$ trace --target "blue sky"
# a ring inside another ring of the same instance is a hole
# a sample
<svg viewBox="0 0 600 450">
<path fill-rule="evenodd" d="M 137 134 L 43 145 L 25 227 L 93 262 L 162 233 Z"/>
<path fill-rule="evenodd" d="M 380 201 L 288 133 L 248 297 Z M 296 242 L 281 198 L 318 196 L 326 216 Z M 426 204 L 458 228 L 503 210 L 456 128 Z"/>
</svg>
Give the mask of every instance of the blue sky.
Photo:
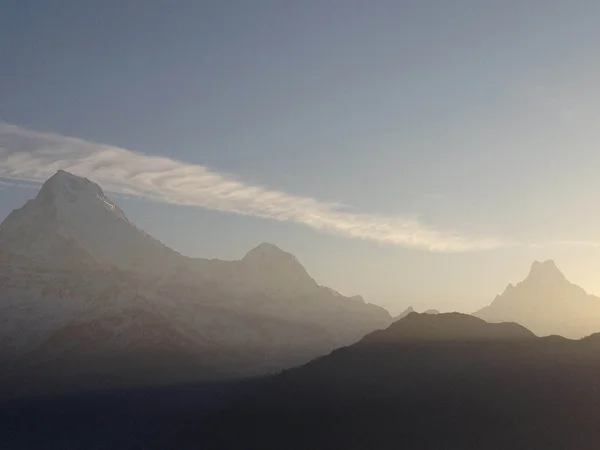
<svg viewBox="0 0 600 450">
<path fill-rule="evenodd" d="M 491 300 L 507 283 L 524 277 L 533 259 L 553 258 L 571 280 L 598 294 L 597 268 L 600 263 L 598 197 L 600 80 L 600 3 L 593 1 L 359 1 L 355 0 L 222 2 L 194 1 L 160 2 L 4 0 L 0 18 L 0 177 L 19 185 L 0 184 L 0 217 L 32 196 L 45 174 L 40 163 L 53 163 L 96 180 L 116 193 L 131 189 L 147 200 L 116 198 L 134 222 L 166 243 L 189 255 L 234 259 L 264 240 L 295 253 L 318 281 L 397 310 L 405 307 L 471 310 Z M 178 163 L 171 180 L 192 169 L 192 182 L 159 196 L 154 176 Z M 99 172 L 85 162 L 118 148 L 110 161 L 124 171 Z M 124 186 L 116 177 L 131 176 L 133 168 L 149 173 Z M 26 165 L 13 155 L 25 148 L 31 158 Z M 225 201 L 221 192 L 233 182 L 240 183 Z M 258 200 L 251 198 L 256 187 L 264 188 Z M 168 157 L 161 165 L 146 157 Z M 42 148 L 53 148 L 40 160 Z"/>
</svg>

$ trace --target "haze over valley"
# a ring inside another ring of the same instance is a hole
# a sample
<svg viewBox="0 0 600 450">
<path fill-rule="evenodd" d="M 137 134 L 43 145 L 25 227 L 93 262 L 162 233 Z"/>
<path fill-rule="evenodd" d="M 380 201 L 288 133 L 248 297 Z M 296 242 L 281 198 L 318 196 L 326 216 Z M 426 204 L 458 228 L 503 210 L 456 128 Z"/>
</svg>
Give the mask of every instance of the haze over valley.
<svg viewBox="0 0 600 450">
<path fill-rule="evenodd" d="M 93 181 L 60 170 L 45 182 L 35 197 L 10 214 L 0 225 L 2 322 L 0 331 L 3 395 L 13 398 L 123 388 L 238 379 L 274 373 L 302 364 L 360 340 L 363 336 L 415 315 L 412 305 L 396 316 L 358 296 L 346 297 L 330 287 L 318 285 L 294 256 L 269 243 L 260 244 L 238 261 L 190 258 L 172 250 L 130 222 L 125 212 Z M 515 285 L 511 284 L 488 305 L 472 314 L 491 323 L 517 322 L 538 336 L 560 335 L 572 339 L 580 339 L 600 330 L 600 300 L 567 280 L 552 260 L 533 263 L 528 277 Z M 439 316 L 441 329 L 446 316 L 433 308 L 422 311 L 424 316 Z"/>
</svg>

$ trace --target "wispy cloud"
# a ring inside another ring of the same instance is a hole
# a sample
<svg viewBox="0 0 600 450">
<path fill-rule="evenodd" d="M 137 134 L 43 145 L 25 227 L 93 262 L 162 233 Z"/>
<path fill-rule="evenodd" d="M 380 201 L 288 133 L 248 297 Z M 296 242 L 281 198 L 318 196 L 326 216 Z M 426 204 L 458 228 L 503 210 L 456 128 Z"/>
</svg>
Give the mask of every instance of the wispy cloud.
<svg viewBox="0 0 600 450">
<path fill-rule="evenodd" d="M 149 156 L 121 148 L 54 134 L 39 132 L 0 122 L 0 177 L 28 182 L 43 182 L 60 168 L 98 182 L 106 191 L 173 204 L 191 206 L 298 223 L 323 231 L 346 237 L 364 239 L 435 252 L 456 252 L 485 250 L 512 245 L 508 240 L 472 237 L 427 226 L 414 219 L 353 212 L 335 203 L 322 202 L 314 198 L 289 194 L 282 191 L 244 183 L 229 175 L 217 173 L 202 165 L 191 164 L 163 157 Z"/>
</svg>

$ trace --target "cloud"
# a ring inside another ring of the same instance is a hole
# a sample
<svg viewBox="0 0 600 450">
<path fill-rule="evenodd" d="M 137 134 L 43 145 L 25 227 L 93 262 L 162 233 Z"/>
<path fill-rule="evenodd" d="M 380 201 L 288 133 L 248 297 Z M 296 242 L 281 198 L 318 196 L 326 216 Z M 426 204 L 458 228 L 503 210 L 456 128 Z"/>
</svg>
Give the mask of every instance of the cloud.
<svg viewBox="0 0 600 450">
<path fill-rule="evenodd" d="M 39 132 L 0 122 L 0 177 L 25 182 L 43 182 L 60 169 L 91 179 L 110 192 L 172 204 L 197 207 L 302 224 L 318 230 L 350 238 L 355 238 L 436 252 L 460 252 L 492 249 L 513 244 L 504 240 L 493 238 L 475 238 L 426 226 L 415 219 L 356 213 L 335 203 L 322 202 L 314 198 L 289 194 L 282 191 L 244 183 L 229 175 L 217 173 L 202 165 L 186 163 L 163 157 L 150 156 L 121 148 L 54 134 Z"/>
</svg>

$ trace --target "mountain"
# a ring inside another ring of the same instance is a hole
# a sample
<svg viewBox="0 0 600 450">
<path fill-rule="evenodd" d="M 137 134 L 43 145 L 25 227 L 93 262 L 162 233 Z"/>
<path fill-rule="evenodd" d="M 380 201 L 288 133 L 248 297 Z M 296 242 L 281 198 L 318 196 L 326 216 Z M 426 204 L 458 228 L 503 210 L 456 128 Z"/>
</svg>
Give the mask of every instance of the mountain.
<svg viewBox="0 0 600 450">
<path fill-rule="evenodd" d="M 552 260 L 542 262 L 537 261 L 532 264 L 529 274 L 523 281 L 514 286 L 510 283 L 501 295 L 496 296 L 491 304 L 473 314 L 489 322 L 513 321 L 522 324 L 538 335 L 543 336 L 556 334 L 572 338 L 579 338 L 600 331 L 600 298 L 588 294 L 580 287 L 568 281 Z"/>
<path fill-rule="evenodd" d="M 600 348 L 600 338 L 577 341 L 538 337 L 517 323 L 491 324 L 473 316 L 457 313 L 430 315 L 413 313 L 384 329 L 371 333 L 356 344 L 340 349 L 306 364 L 248 386 L 248 393 L 238 397 L 238 402 L 209 420 L 187 418 L 189 425 L 167 435 L 169 440 L 178 438 L 183 442 L 193 442 L 196 436 L 201 436 L 215 448 L 232 448 L 243 443 L 245 448 L 334 448 L 479 449 L 584 448 L 593 447 L 600 436 L 596 423 L 600 392 L 597 388 L 600 371 L 597 355 Z M 298 425 L 305 431 L 291 441 L 289 436 Z M 177 417 L 177 423 L 184 423 L 183 417 Z"/>
<path fill-rule="evenodd" d="M 186 257 L 169 248 L 137 227 L 97 184 L 64 171 L 59 171 L 44 183 L 36 197 L 8 216 L 0 226 L 0 360 L 9 371 L 0 371 L 0 381 L 10 379 L 18 383 L 31 379 L 27 389 L 44 384 L 35 378 L 36 373 L 52 374 L 47 385 L 68 389 L 79 375 L 94 365 L 94 377 L 103 372 L 100 361 L 108 361 L 105 386 L 116 386 L 120 380 L 134 380 L 133 384 L 246 376 L 272 372 L 296 365 L 358 340 L 368 332 L 390 325 L 392 318 L 384 309 L 367 303 L 360 297 L 346 297 L 334 290 L 317 284 L 294 256 L 271 244 L 264 243 L 251 250 L 240 261 L 225 261 Z M 164 371 L 167 358 L 174 369 Z"/>
<path fill-rule="evenodd" d="M 98 448 L 100 442 L 107 448 L 198 448 L 198 443 L 210 449 L 332 449 L 523 449 L 596 448 L 600 433 L 597 423 L 600 394 L 599 334 L 578 341 L 555 337 L 540 338 L 516 323 L 491 324 L 470 315 L 454 313 L 433 315 L 412 313 L 383 330 L 372 332 L 358 342 L 277 375 L 220 385 L 209 384 L 154 390 L 134 391 L 12 405 L 0 419 L 16 440 L 2 444 L 7 447 L 34 448 L 40 444 L 78 442 L 80 448 Z"/>
<path fill-rule="evenodd" d="M 427 312 L 420 314 L 412 312 L 401 320 L 395 322 L 384 330 L 374 331 L 363 338 L 360 342 L 366 344 L 391 342 L 396 344 L 406 342 L 451 342 L 458 341 L 462 342 L 471 341 L 477 342 L 486 341 L 523 340 L 535 338 L 534 334 L 522 326 L 515 323 L 488 323 L 474 316 L 458 313 L 432 314 Z"/>
<path fill-rule="evenodd" d="M 401 313 L 395 317 L 394 316 L 394 321 L 396 321 L 405 317 L 414 312 L 415 312 L 412 306 L 410 306 Z M 423 314 L 431 314 L 436 315 L 434 314 L 439 314 L 439 311 L 435 309 L 429 309 L 425 311 L 424 310 Z"/>
<path fill-rule="evenodd" d="M 62 259 L 67 252 L 78 251 L 83 257 L 99 263 L 129 269 L 138 264 L 154 266 L 159 264 L 164 266 L 166 261 L 176 260 L 182 256 L 142 231 L 129 221 L 122 210 L 110 199 L 105 195 L 100 186 L 84 178 L 60 170 L 44 183 L 35 199 L 30 200 L 21 208 L 12 212 L 0 226 L 0 243 L 15 254 L 28 256 L 43 261 L 54 261 Z"/>
<path fill-rule="evenodd" d="M 395 317 L 394 318 L 395 321 L 403 318 L 414 312 L 415 312 L 413 307 L 411 306 L 410 306 L 401 313 Z"/>
</svg>

